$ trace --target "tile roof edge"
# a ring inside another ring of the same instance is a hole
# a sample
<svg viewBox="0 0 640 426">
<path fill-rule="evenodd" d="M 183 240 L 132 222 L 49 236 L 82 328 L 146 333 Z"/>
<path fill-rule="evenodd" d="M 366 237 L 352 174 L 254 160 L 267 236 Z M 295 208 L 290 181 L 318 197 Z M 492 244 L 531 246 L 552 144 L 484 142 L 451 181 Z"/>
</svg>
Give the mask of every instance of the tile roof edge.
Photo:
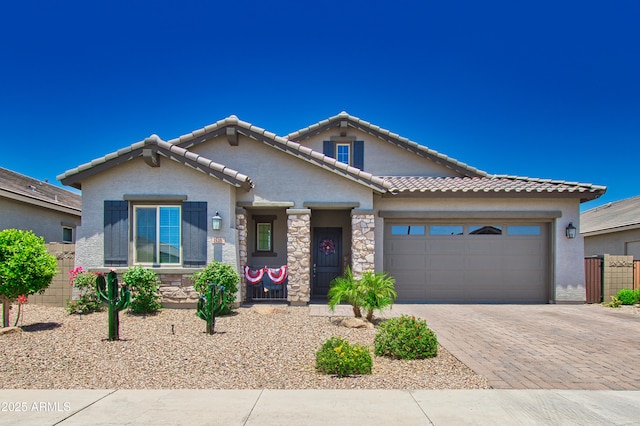
<svg viewBox="0 0 640 426">
<path fill-rule="evenodd" d="M 286 139 L 295 139 L 321 126 L 334 121 L 346 119 L 368 128 L 376 132 L 384 134 L 390 138 L 394 139 L 402 144 L 407 145 L 452 164 L 473 174 L 486 177 L 488 173 L 479 169 L 434 150 L 391 131 L 354 116 L 342 111 L 343 112 L 313 124 L 285 135 Z"/>
</svg>

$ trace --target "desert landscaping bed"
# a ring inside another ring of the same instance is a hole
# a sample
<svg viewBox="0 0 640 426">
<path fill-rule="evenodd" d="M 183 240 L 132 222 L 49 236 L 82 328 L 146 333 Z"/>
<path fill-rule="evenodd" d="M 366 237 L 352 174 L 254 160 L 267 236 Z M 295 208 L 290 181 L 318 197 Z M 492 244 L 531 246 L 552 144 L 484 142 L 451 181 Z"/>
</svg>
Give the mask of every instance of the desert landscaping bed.
<svg viewBox="0 0 640 426">
<path fill-rule="evenodd" d="M 441 347 L 437 357 L 423 360 L 395 360 L 374 356 L 373 374 L 340 379 L 315 372 L 315 353 L 326 339 L 334 335 L 343 336 L 352 342 L 367 345 L 373 350 L 373 341 L 376 331 L 372 329 L 351 329 L 336 325 L 340 318 L 310 317 L 308 307 L 270 306 L 260 305 L 238 308 L 233 315 L 218 318 L 215 335 L 204 334 L 205 322 L 198 318 L 193 309 L 166 309 L 153 316 L 141 316 L 124 313 L 120 315 L 120 341 L 107 342 L 107 312 L 84 315 L 70 315 L 62 308 L 24 305 L 22 331 L 0 335 L 1 362 L 0 367 L 0 388 L 5 389 L 103 389 L 107 388 L 130 389 L 459 389 L 488 388 L 487 381 L 472 371 Z M 15 305 L 12 311 L 12 322 L 17 310 Z"/>
</svg>

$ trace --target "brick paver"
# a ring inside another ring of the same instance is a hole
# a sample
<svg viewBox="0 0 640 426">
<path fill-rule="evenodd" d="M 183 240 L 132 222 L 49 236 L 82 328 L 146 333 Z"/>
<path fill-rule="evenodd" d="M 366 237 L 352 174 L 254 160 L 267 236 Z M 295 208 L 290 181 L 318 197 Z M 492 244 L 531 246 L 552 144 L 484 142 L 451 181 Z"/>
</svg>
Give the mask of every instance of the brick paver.
<svg viewBox="0 0 640 426">
<path fill-rule="evenodd" d="M 583 305 L 423 305 L 396 304 L 387 316 L 411 314 L 424 318 L 436 334 L 441 345 L 461 361 L 479 374 L 485 376 L 493 388 L 519 389 L 640 390 L 640 369 L 637 364 L 640 359 L 640 315 L 597 306 Z"/>
</svg>

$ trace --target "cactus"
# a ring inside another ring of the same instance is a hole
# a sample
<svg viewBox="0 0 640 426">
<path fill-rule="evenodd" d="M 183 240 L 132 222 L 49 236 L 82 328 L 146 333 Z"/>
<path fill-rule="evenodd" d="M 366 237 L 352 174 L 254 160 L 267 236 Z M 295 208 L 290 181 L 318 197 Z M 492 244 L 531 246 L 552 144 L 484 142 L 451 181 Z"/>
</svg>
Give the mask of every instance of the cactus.
<svg viewBox="0 0 640 426">
<path fill-rule="evenodd" d="M 107 303 L 109 308 L 108 315 L 109 324 L 108 337 L 109 341 L 119 340 L 119 311 L 127 307 L 130 301 L 130 293 L 126 284 L 119 289 L 117 275 L 114 271 L 110 271 L 106 279 L 103 275 L 99 275 L 96 280 L 96 287 L 98 295 L 103 302 Z"/>
<path fill-rule="evenodd" d="M 209 334 L 215 334 L 215 326 L 216 316 L 223 312 L 226 306 L 226 299 L 224 296 L 224 286 L 219 286 L 215 283 L 210 283 L 205 294 L 200 296 L 197 307 L 197 313 L 198 317 L 206 321 L 206 332 Z"/>
</svg>

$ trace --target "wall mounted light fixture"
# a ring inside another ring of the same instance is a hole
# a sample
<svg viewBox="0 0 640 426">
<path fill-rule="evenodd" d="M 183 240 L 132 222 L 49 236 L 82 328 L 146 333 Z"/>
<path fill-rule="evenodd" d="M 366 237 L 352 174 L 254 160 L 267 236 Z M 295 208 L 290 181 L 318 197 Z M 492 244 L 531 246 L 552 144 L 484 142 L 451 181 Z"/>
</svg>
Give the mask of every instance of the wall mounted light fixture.
<svg viewBox="0 0 640 426">
<path fill-rule="evenodd" d="M 219 214 L 219 212 L 216 212 L 215 216 L 212 219 L 212 229 L 215 230 L 220 230 L 222 225 L 222 218 Z"/>
<path fill-rule="evenodd" d="M 574 239 L 576 236 L 577 228 L 570 222 L 568 226 L 566 228 L 566 237 L 569 239 Z"/>
</svg>

